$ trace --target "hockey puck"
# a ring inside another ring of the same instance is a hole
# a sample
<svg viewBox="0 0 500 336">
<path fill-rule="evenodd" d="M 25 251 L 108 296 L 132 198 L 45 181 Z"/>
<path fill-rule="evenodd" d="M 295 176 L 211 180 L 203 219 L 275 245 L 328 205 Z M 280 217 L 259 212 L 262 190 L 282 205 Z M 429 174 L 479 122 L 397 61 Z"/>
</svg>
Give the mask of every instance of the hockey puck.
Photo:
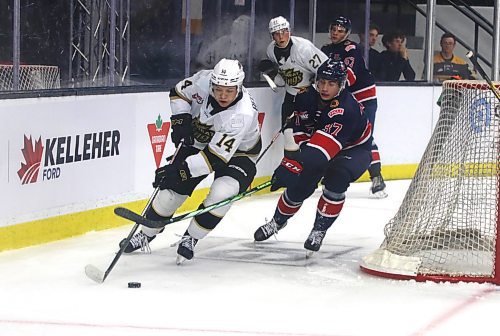
<svg viewBox="0 0 500 336">
<path fill-rule="evenodd" d="M 141 283 L 139 282 L 129 282 L 128 284 L 128 288 L 141 288 Z"/>
</svg>

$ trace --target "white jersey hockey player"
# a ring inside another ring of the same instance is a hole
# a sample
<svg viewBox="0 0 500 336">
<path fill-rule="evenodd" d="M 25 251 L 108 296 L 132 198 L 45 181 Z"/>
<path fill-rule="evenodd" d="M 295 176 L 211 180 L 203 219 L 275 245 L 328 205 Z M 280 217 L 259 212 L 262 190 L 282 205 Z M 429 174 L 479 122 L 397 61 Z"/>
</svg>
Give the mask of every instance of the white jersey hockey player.
<svg viewBox="0 0 500 336">
<path fill-rule="evenodd" d="M 285 97 L 282 106 L 282 123 L 284 123 L 294 110 L 293 103 L 296 94 L 313 84 L 315 80 L 316 72 L 320 65 L 324 63 L 328 58 L 325 54 L 310 41 L 301 37 L 291 36 L 290 25 L 288 21 L 281 15 L 270 20 L 269 25 L 269 32 L 273 40 L 267 47 L 267 55 L 268 59 L 260 61 L 259 70 L 272 76 L 276 75 L 275 80 L 277 84 L 284 84 L 286 91 Z M 290 151 L 294 151 L 297 149 L 292 135 L 291 128 L 287 127 L 284 132 L 285 136 L 285 152 Z"/>
<path fill-rule="evenodd" d="M 192 193 L 197 185 L 210 174 L 214 172 L 214 179 L 208 195 L 200 207 L 208 206 L 245 191 L 251 183 L 256 173 L 255 162 L 261 149 L 261 141 L 257 108 L 248 92 L 242 85 L 245 76 L 241 64 L 237 60 L 223 59 L 211 70 L 203 70 L 179 82 L 170 92 L 170 101 L 172 112 L 172 140 L 176 146 L 182 146 L 172 163 L 157 169 L 153 186 L 161 189 L 144 215 L 149 219 L 156 220 L 169 219 L 182 204 Z M 193 258 L 195 244 L 217 226 L 231 206 L 227 205 L 193 217 L 178 246 L 178 263 Z M 140 232 L 133 237 L 125 250 L 128 253 L 147 246 L 161 230 L 142 227 Z"/>
</svg>

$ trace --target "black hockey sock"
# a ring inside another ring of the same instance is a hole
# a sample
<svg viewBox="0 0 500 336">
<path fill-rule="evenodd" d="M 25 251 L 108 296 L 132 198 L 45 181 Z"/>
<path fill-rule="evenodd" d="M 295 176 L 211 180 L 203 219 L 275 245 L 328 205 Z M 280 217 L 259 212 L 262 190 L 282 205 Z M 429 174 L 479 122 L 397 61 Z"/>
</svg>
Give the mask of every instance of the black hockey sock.
<svg viewBox="0 0 500 336">
<path fill-rule="evenodd" d="M 372 163 L 368 169 L 369 175 L 370 175 L 370 179 L 372 179 L 377 176 L 380 176 L 381 174 L 381 164 L 379 163 L 374 163 L 373 165 Z"/>
<path fill-rule="evenodd" d="M 287 221 L 287 220 L 293 216 L 294 215 L 284 215 L 282 214 L 276 209 L 275 213 L 273 217 L 274 221 L 280 226 L 284 225 Z"/>
<path fill-rule="evenodd" d="M 322 231 L 326 231 L 330 228 L 337 218 L 338 217 L 327 217 L 323 216 L 316 212 L 316 216 L 314 224 L 314 230 Z"/>
</svg>

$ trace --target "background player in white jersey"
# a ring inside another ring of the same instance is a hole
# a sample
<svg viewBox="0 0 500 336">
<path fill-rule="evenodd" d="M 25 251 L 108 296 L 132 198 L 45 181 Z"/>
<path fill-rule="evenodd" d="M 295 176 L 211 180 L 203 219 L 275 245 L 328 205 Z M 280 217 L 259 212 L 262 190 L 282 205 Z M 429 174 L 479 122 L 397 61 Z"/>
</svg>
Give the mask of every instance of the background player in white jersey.
<svg viewBox="0 0 500 336">
<path fill-rule="evenodd" d="M 175 212 L 192 193 L 197 185 L 211 173 L 216 173 L 208 195 L 199 207 L 205 207 L 245 191 L 251 183 L 256 173 L 255 161 L 261 149 L 261 141 L 257 109 L 251 97 L 242 84 L 245 76 L 241 64 L 236 60 L 222 59 L 212 70 L 203 70 L 179 82 L 170 92 L 172 135 L 172 140 L 176 146 L 183 146 L 172 163 L 157 169 L 153 186 L 160 189 L 150 208 L 145 215 L 148 219 L 159 220 L 171 218 Z M 195 244 L 217 226 L 231 206 L 227 205 L 193 217 L 179 244 L 177 251 L 177 263 L 193 258 Z M 162 230 L 142 227 L 140 232 L 134 235 L 124 252 L 129 253 L 147 245 Z"/>
<path fill-rule="evenodd" d="M 270 20 L 269 25 L 269 31 L 273 40 L 267 48 L 267 55 L 268 59 L 260 61 L 259 70 L 271 76 L 277 74 L 276 80 L 278 85 L 281 79 L 284 83 L 286 91 L 282 107 L 282 123 L 284 124 L 286 120 L 294 111 L 293 104 L 296 94 L 308 87 L 314 82 L 317 69 L 323 62 L 327 60 L 327 56 L 311 42 L 301 37 L 291 36 L 290 25 L 288 21 L 281 15 Z M 285 152 L 296 152 L 298 146 L 294 143 L 291 125 L 284 130 L 285 144 Z"/>
</svg>

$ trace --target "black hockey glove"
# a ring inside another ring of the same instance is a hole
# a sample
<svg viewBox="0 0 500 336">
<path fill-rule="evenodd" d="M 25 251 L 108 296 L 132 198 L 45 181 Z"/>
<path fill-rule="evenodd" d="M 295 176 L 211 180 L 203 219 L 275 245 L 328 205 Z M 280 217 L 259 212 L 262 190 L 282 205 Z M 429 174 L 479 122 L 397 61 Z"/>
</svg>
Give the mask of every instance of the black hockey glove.
<svg viewBox="0 0 500 336">
<path fill-rule="evenodd" d="M 259 62 L 258 68 L 260 72 L 268 74 L 269 76 L 273 78 L 277 75 L 278 71 L 278 69 L 277 65 L 270 60 L 268 59 L 264 59 Z"/>
<path fill-rule="evenodd" d="M 167 189 L 171 189 L 175 186 L 190 179 L 191 175 L 186 161 L 182 161 L 175 164 L 171 164 L 158 168 L 155 172 L 155 179 L 153 183 L 153 187 L 162 190 Z"/>
<path fill-rule="evenodd" d="M 280 165 L 274 172 L 271 182 L 272 182 L 271 186 L 270 191 L 275 191 L 282 187 L 288 187 L 293 185 L 297 183 L 298 179 L 303 168 L 301 163 L 297 160 L 291 159 L 285 156 L 282 160 Z"/>
<path fill-rule="evenodd" d="M 193 145 L 194 141 L 192 129 L 192 116 L 187 113 L 184 113 L 176 115 L 172 115 L 171 119 L 172 131 L 172 135 L 171 133 L 172 140 L 176 147 L 178 146 L 182 139 L 184 139 L 184 145 L 189 146 Z"/>
</svg>

